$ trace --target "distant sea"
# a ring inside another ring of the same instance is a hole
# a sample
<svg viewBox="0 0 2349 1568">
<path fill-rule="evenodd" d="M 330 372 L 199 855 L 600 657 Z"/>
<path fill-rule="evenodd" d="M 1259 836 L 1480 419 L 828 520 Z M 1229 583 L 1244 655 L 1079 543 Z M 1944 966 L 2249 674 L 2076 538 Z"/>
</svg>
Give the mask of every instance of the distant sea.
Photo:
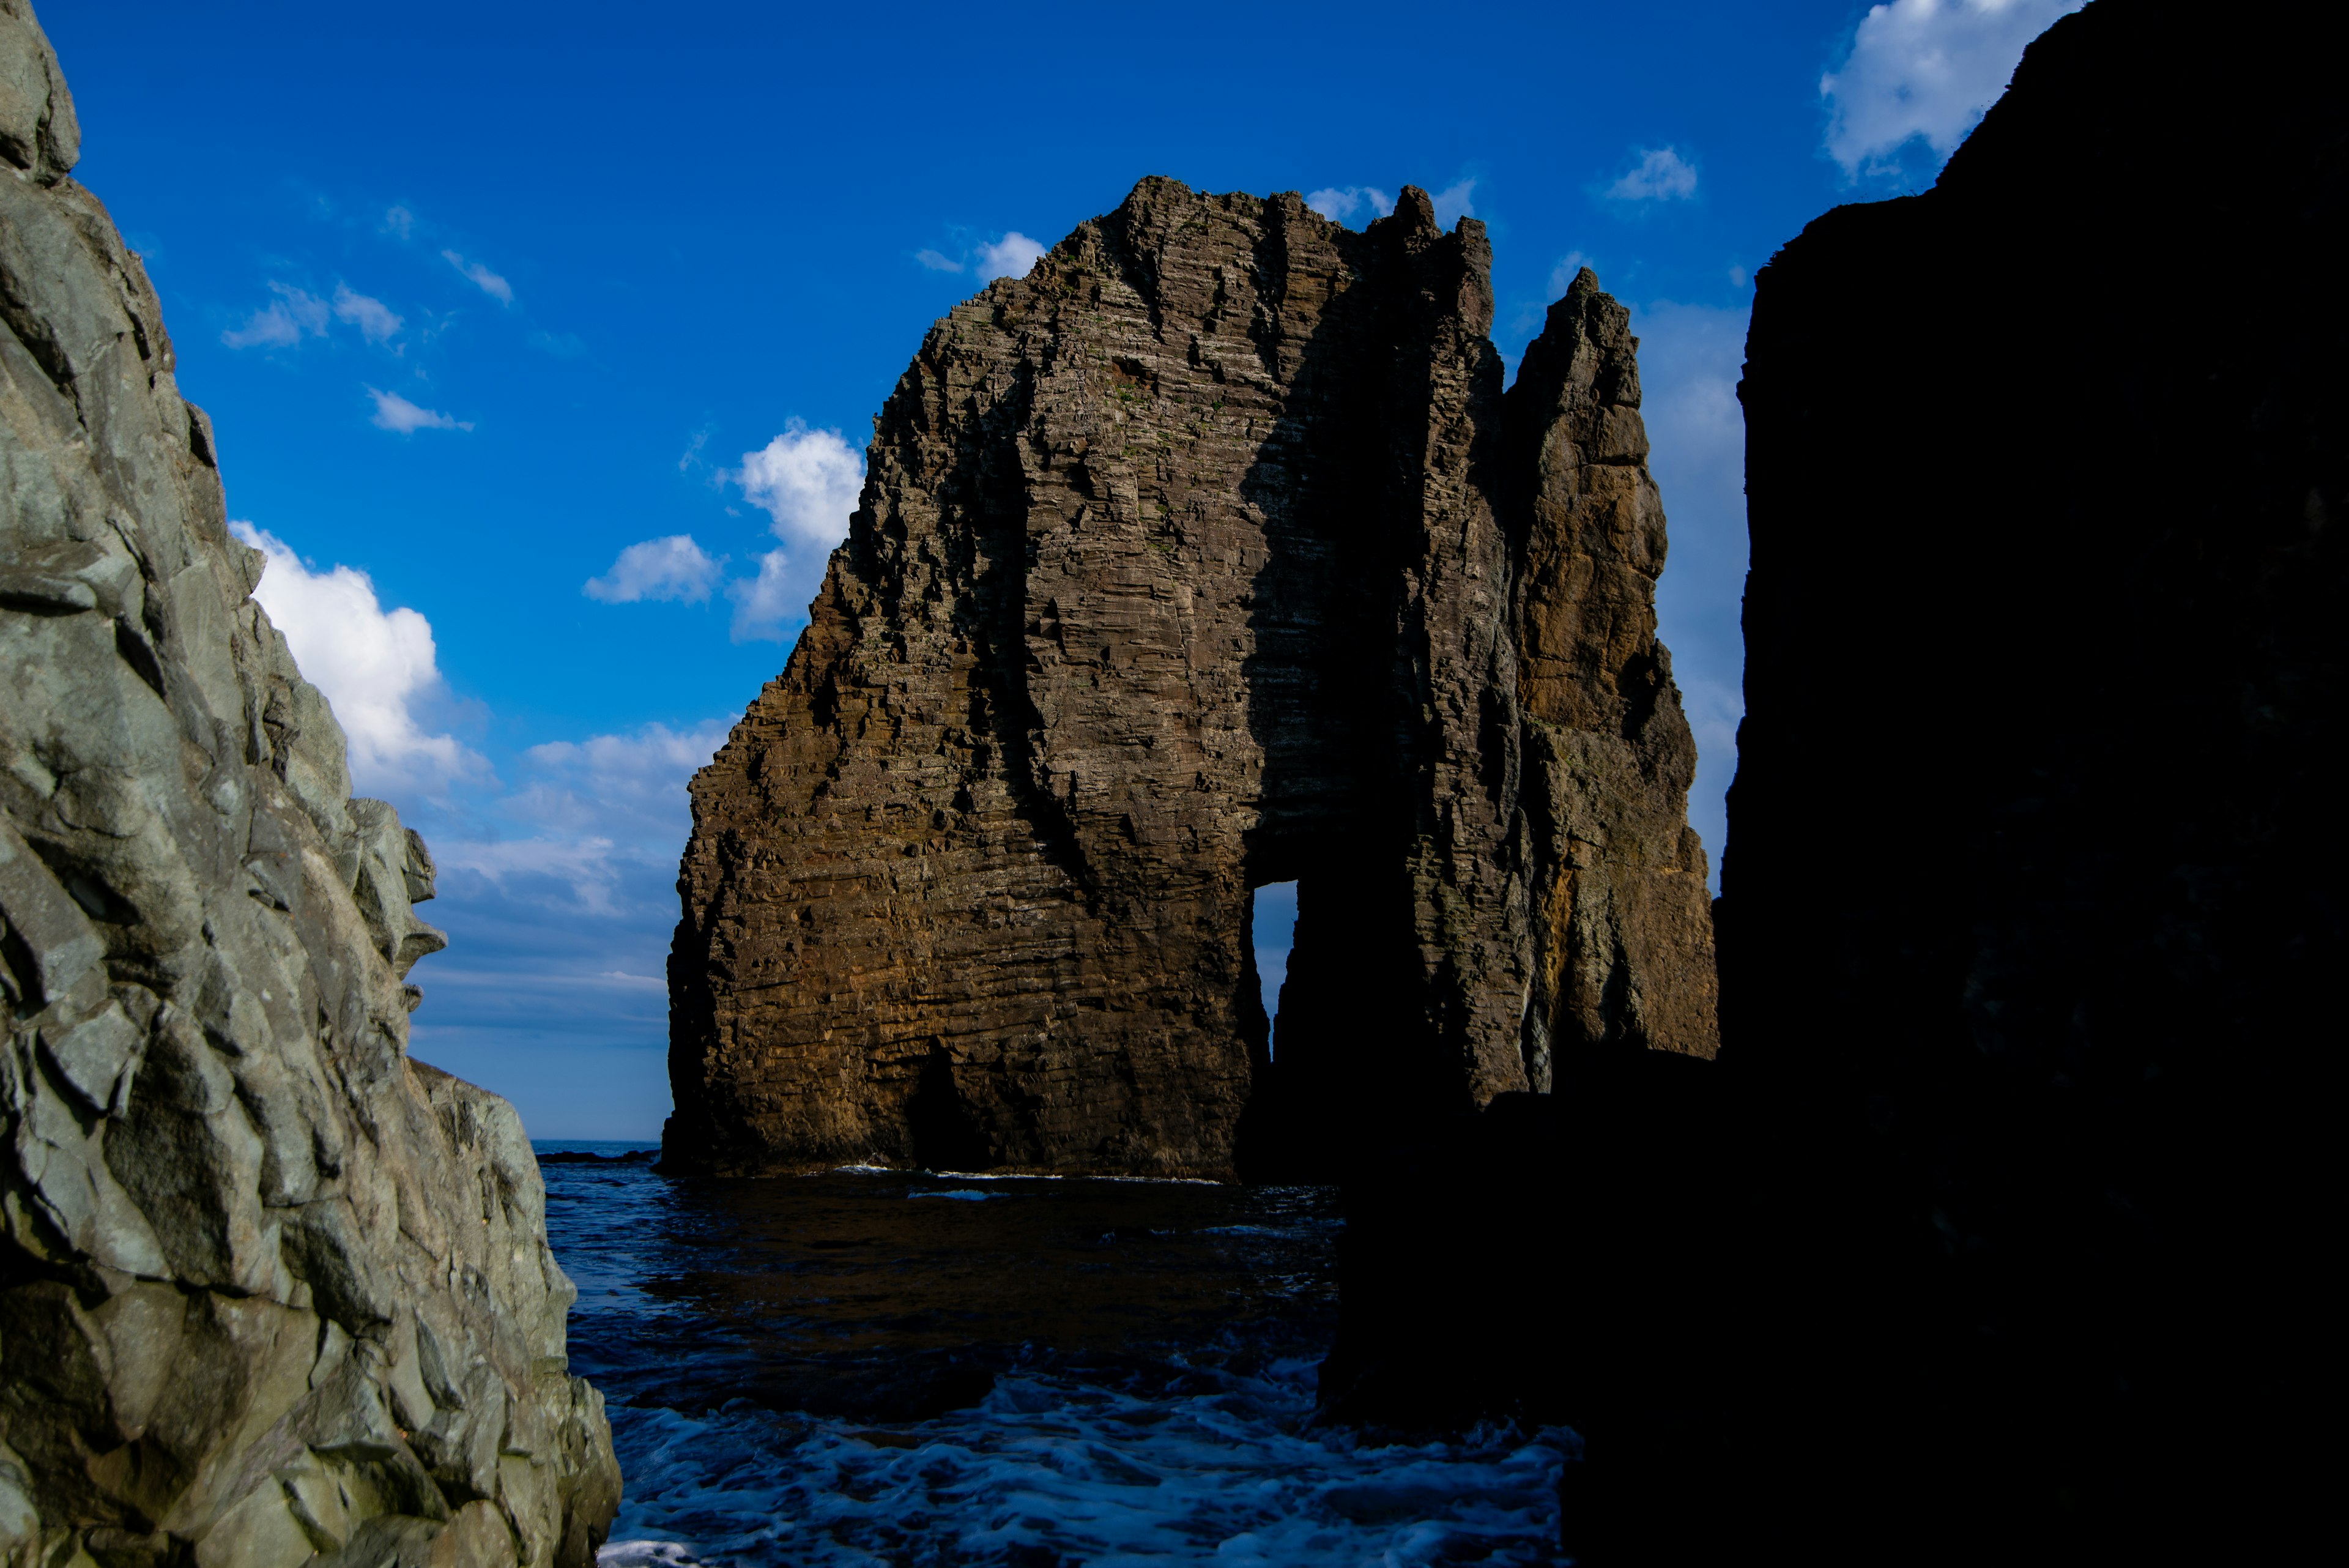
<svg viewBox="0 0 2349 1568">
<path fill-rule="evenodd" d="M 629 1155 L 651 1144 L 540 1141 L 538 1152 L 605 1158 L 543 1164 L 553 1249 L 581 1293 L 570 1326 L 571 1367 L 604 1390 L 627 1488 L 602 1568 L 753 1568 L 771 1564 L 1009 1565 L 1546 1563 L 1556 1560 L 1557 1481 L 1573 1434 L 1484 1428 L 1457 1442 L 1390 1443 L 1313 1422 L 1315 1375 L 1335 1330 L 1335 1247 L 1342 1226 L 1333 1189 L 853 1170 L 760 1181 L 672 1180 Z"/>
</svg>

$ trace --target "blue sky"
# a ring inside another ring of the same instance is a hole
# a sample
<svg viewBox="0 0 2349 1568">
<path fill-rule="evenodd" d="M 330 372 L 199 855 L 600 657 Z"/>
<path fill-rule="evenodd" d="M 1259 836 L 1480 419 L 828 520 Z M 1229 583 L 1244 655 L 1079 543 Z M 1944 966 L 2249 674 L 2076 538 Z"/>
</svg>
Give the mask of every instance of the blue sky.
<svg viewBox="0 0 2349 1568">
<path fill-rule="evenodd" d="M 412 0 L 398 7 L 47 0 L 40 10 L 75 91 L 86 138 L 79 173 L 146 258 L 173 334 L 182 389 L 215 418 L 232 512 L 273 555 L 261 594 L 351 732 L 358 788 L 394 800 L 440 856 L 442 898 L 425 910 L 454 940 L 417 970 L 416 1054 L 511 1096 L 537 1137 L 654 1137 L 667 1110 L 665 962 L 687 777 L 783 659 L 853 496 L 869 421 L 935 317 L 1155 173 L 1210 190 L 1300 191 L 1359 227 L 1406 182 L 1487 223 L 1495 252 L 1496 337 L 1513 361 L 1578 264 L 1636 310 L 1656 472 L 1673 533 L 1661 609 L 1703 760 L 1692 815 L 1717 863 L 1741 674 L 1742 431 L 1733 394 L 1754 267 L 1827 206 L 1921 188 L 2064 0 L 1249 8 L 627 5 Z"/>
</svg>

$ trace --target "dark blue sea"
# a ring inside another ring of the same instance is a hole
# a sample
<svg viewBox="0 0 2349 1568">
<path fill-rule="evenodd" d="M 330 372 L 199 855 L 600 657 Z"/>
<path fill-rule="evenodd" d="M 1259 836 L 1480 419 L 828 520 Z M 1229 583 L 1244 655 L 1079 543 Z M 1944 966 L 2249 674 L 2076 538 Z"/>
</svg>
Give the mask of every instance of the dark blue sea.
<svg viewBox="0 0 2349 1568">
<path fill-rule="evenodd" d="M 602 1567 L 1000 1564 L 1027 1568 L 1126 1564 L 1530 1564 L 1554 1562 L 1558 1475 L 1573 1435 L 1487 1428 L 1457 1442 L 1385 1442 L 1314 1422 L 1315 1372 L 1333 1336 L 1338 1211 L 1333 1189 L 850 1170 L 763 1181 L 686 1181 L 615 1158 L 648 1145 L 545 1142 L 539 1153 L 608 1158 L 543 1163 L 553 1248 L 581 1293 L 569 1329 L 572 1367 L 605 1391 L 627 1490 Z"/>
</svg>

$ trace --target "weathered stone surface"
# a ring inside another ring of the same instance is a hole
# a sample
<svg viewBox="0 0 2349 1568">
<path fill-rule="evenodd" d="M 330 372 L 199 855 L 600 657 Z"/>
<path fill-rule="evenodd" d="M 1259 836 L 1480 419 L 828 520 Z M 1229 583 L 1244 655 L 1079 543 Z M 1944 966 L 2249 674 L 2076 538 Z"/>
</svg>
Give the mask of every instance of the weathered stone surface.
<svg viewBox="0 0 2349 1568">
<path fill-rule="evenodd" d="M 585 1566 L 617 1502 L 618 1478 L 598 1397 L 564 1371 L 564 1316 L 574 1293 L 545 1247 L 541 1180 L 517 1118 L 504 1101 L 407 1058 L 407 966 L 443 941 L 411 909 L 432 894 L 430 857 L 384 803 L 350 800 L 342 732 L 250 594 L 262 559 L 229 536 L 209 425 L 180 395 L 154 291 L 96 199 L 69 178 L 76 122 L 54 56 L 23 0 L 0 7 L 0 990 L 7 1027 L 0 1090 L 0 1563 L 236 1567 L 326 1561 Z"/>
<path fill-rule="evenodd" d="M 1664 551 L 1624 312 L 1582 275 L 1504 399 L 1482 225 L 1441 233 L 1422 192 L 1360 235 L 1311 213 L 1297 197 L 1212 196 L 1148 179 L 1112 214 L 1081 226 L 1019 280 L 1000 280 L 936 327 L 877 421 L 862 503 L 788 666 L 698 779 L 671 975 L 676 1113 L 665 1148 L 683 1168 L 750 1172 L 850 1161 L 1223 1176 L 1240 1159 L 1326 1165 L 1329 1130 L 1547 1085 L 1555 1052 L 1612 1044 L 1712 1054 L 1715 1040 L 1704 860 L 1683 813 L 1694 753 L 1654 628 L 1652 587 Z M 1271 1062 L 1248 929 L 1253 886 L 1297 878 L 1301 913 Z"/>
</svg>

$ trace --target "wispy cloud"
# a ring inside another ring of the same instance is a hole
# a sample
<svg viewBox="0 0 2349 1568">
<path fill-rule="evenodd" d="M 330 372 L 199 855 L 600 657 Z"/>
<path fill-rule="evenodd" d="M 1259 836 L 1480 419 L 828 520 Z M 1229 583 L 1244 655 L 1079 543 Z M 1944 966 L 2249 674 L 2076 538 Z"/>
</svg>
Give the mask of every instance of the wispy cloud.
<svg viewBox="0 0 2349 1568">
<path fill-rule="evenodd" d="M 527 831 L 524 838 L 450 836 L 433 844 L 440 866 L 474 873 L 492 882 L 506 898 L 610 919 L 646 914 L 638 903 L 667 891 L 657 876 L 647 879 L 645 870 L 671 873 L 690 826 L 686 782 L 722 745 L 735 721 L 731 716 L 682 730 L 654 722 L 627 734 L 610 733 L 533 746 L 522 757 L 527 783 L 499 803 L 499 815 Z M 674 919 L 672 900 L 648 912 Z"/>
<path fill-rule="evenodd" d="M 1578 274 L 1586 266 L 1597 271 L 1596 259 L 1578 249 L 1568 252 L 1556 263 L 1548 279 L 1548 296 L 1552 301 L 1563 297 Z"/>
<path fill-rule="evenodd" d="M 411 238 L 417 220 L 412 212 L 401 205 L 394 205 L 385 211 L 380 231 L 405 242 Z"/>
<path fill-rule="evenodd" d="M 1016 278 L 1024 277 L 1048 249 L 1044 244 L 1016 231 L 1007 232 L 999 241 L 979 245 L 977 251 L 977 271 L 986 279 L 1008 276 Z"/>
<path fill-rule="evenodd" d="M 1306 206 L 1333 222 L 1350 223 L 1359 213 L 1367 220 L 1392 214 L 1394 200 L 1385 192 L 1367 186 L 1321 188 L 1304 196 Z"/>
<path fill-rule="evenodd" d="M 455 781 L 488 775 L 487 762 L 448 733 L 428 733 L 416 709 L 442 688 L 431 628 L 425 616 L 408 607 L 384 610 L 367 574 L 345 565 L 316 572 L 281 539 L 245 521 L 231 524 L 235 535 L 267 557 L 254 597 L 285 639 L 304 676 L 324 693 L 346 733 L 355 785 L 368 794 L 411 787 L 439 794 Z"/>
<path fill-rule="evenodd" d="M 1698 745 L 1698 771 L 1689 801 L 1689 817 L 1702 837 L 1717 879 L 1725 834 L 1724 795 L 1734 771 L 1736 727 L 1741 714 L 1744 649 L 1739 616 L 1748 559 L 1744 485 L 1745 428 L 1736 393 L 1750 313 L 1748 306 L 1725 308 L 1659 302 L 1634 310 L 1643 395 L 1641 412 L 1652 444 L 1651 465 L 1670 520 L 1671 555 L 1657 588 L 1660 626 Z"/>
<path fill-rule="evenodd" d="M 399 394 L 367 387 L 367 390 L 377 405 L 370 422 L 381 429 L 406 435 L 423 429 L 471 431 L 475 428 L 471 421 L 460 421 L 446 413 L 420 407 Z"/>
<path fill-rule="evenodd" d="M 790 551 L 776 549 L 759 556 L 760 570 L 755 577 L 738 579 L 729 585 L 726 592 L 736 607 L 730 635 L 734 642 L 782 640 L 788 628 L 806 614 L 812 597 L 812 573 L 794 569 L 796 564 Z"/>
<path fill-rule="evenodd" d="M 435 857 L 440 866 L 477 873 L 509 895 L 529 891 L 530 882 L 551 882 L 568 894 L 576 912 L 612 918 L 623 912 L 614 895 L 622 874 L 611 838 L 592 836 L 503 840 L 445 839 L 435 844 Z"/>
<path fill-rule="evenodd" d="M 358 327 L 366 340 L 387 343 L 403 326 L 403 318 L 392 311 L 379 299 L 355 292 L 346 285 L 338 285 L 333 300 L 334 313 L 338 320 Z"/>
<path fill-rule="evenodd" d="M 441 254 L 444 260 L 485 294 L 505 305 L 513 303 L 514 294 L 508 280 L 477 261 L 470 261 L 456 250 L 443 250 Z"/>
<path fill-rule="evenodd" d="M 1849 179 L 1898 174 L 1900 153 L 1913 141 L 1922 141 L 1938 159 L 1946 159 L 2003 89 L 2027 45 L 2062 16 L 2079 9 L 2085 0 L 1893 0 L 1871 7 L 1857 26 L 1847 58 L 1822 77 L 1818 89 L 1830 112 L 1825 148 Z"/>
<path fill-rule="evenodd" d="M 946 255 L 936 249 L 926 248 L 915 253 L 915 259 L 926 269 L 942 273 L 957 274 L 965 270 L 965 263 Z"/>
<path fill-rule="evenodd" d="M 1435 219 L 1440 226 L 1448 230 L 1455 226 L 1461 218 L 1475 216 L 1472 197 L 1477 181 L 1473 177 L 1464 179 L 1444 190 L 1432 193 L 1431 200 Z"/>
<path fill-rule="evenodd" d="M 1695 196 L 1699 182 L 1698 170 L 1672 145 L 1634 149 L 1635 164 L 1606 189 L 1604 195 L 1608 201 L 1630 204 L 1688 200 Z"/>
<path fill-rule="evenodd" d="M 251 314 L 242 327 L 222 331 L 221 341 L 231 348 L 295 347 L 305 336 L 325 336 L 330 313 L 327 302 L 293 286 L 273 281 L 267 286 L 279 297 Z"/>
<path fill-rule="evenodd" d="M 707 555 L 688 534 L 646 540 L 622 549 L 608 572 L 584 584 L 584 594 L 605 603 L 627 603 L 646 600 L 700 602 L 709 598 L 723 563 Z"/>
</svg>

